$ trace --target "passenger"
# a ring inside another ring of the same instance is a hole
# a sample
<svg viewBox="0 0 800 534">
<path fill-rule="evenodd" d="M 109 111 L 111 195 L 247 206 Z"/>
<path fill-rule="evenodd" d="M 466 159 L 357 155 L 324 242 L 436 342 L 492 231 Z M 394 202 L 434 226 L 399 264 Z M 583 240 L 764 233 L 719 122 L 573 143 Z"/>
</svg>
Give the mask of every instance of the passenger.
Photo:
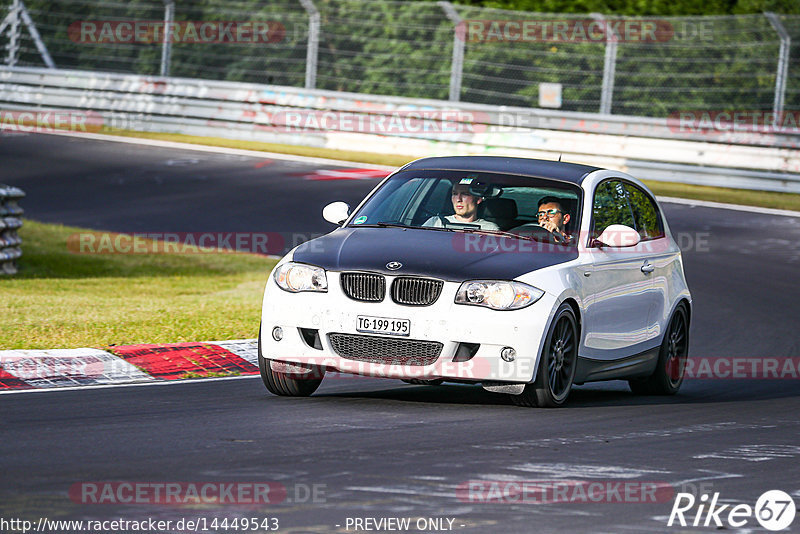
<svg viewBox="0 0 800 534">
<path fill-rule="evenodd" d="M 537 213 L 539 225 L 547 230 L 567 244 L 572 238 L 566 231 L 566 226 L 571 219 L 570 214 L 565 212 L 562 202 L 559 198 L 551 196 L 546 196 L 539 200 Z"/>
</svg>

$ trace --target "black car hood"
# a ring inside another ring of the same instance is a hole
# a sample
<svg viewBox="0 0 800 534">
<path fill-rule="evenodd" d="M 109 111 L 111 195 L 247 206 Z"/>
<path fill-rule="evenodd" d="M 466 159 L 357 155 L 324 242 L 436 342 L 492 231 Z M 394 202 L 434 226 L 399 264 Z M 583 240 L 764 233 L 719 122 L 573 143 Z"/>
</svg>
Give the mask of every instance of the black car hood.
<svg viewBox="0 0 800 534">
<path fill-rule="evenodd" d="M 576 259 L 578 255 L 576 247 L 562 247 L 495 235 L 475 234 L 424 229 L 345 227 L 300 245 L 295 251 L 293 260 L 337 271 L 368 271 L 394 275 L 425 275 L 451 281 L 460 281 L 470 279 L 513 279 L 527 272 Z M 388 270 L 388 262 L 399 262 L 403 266 L 396 270 Z"/>
</svg>

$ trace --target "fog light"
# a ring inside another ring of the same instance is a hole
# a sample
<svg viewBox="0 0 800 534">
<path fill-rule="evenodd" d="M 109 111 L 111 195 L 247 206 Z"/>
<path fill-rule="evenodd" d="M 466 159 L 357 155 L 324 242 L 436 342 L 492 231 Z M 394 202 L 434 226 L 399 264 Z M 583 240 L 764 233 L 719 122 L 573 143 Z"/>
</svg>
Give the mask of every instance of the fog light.
<svg viewBox="0 0 800 534">
<path fill-rule="evenodd" d="M 504 361 L 509 362 L 513 362 L 516 357 L 516 352 L 513 348 L 509 347 L 504 347 L 501 351 L 501 357 Z"/>
<path fill-rule="evenodd" d="M 275 341 L 280 341 L 283 337 L 283 332 L 281 327 L 274 327 L 272 331 L 272 336 Z"/>
</svg>

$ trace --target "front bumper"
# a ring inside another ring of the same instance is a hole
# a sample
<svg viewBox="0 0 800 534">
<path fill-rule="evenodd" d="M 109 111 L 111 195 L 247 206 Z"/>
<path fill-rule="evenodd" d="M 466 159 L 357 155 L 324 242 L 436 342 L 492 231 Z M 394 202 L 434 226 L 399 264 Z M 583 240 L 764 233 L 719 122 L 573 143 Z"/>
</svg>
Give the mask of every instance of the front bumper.
<svg viewBox="0 0 800 534">
<path fill-rule="evenodd" d="M 520 310 L 502 311 L 453 303 L 459 283 L 445 282 L 440 297 L 430 306 L 407 306 L 396 304 L 388 296 L 380 303 L 354 301 L 341 291 L 338 272 L 327 271 L 328 293 L 291 293 L 281 290 L 270 275 L 266 286 L 262 310 L 261 333 L 262 356 L 272 360 L 321 366 L 344 373 L 389 378 L 412 379 L 447 379 L 472 382 L 528 383 L 534 379 L 542 342 L 551 317 L 558 304 L 556 298 L 547 293 L 537 302 Z M 406 340 L 440 343 L 441 349 L 433 361 L 426 361 L 421 365 L 381 353 L 381 347 L 397 346 Z M 364 315 L 411 320 L 411 331 L 408 337 L 360 333 L 356 329 L 358 315 Z M 370 346 L 377 347 L 367 362 L 362 355 L 343 354 L 340 345 L 338 354 L 329 334 L 344 334 L 350 336 L 370 336 Z M 480 345 L 468 361 L 454 361 L 462 344 Z M 504 361 L 499 355 L 505 346 L 517 351 L 513 362 Z M 273 340 L 272 331 L 276 326 L 283 330 L 283 338 L 279 341 Z M 309 334 L 313 332 L 318 336 L 318 343 Z M 387 288 L 393 279 L 387 275 Z"/>
</svg>

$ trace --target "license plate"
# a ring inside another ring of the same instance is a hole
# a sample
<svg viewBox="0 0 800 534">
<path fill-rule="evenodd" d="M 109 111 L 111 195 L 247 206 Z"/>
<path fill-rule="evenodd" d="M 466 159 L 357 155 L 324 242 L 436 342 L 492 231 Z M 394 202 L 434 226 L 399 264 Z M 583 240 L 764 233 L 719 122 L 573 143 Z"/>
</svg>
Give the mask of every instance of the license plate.
<svg viewBox="0 0 800 534">
<path fill-rule="evenodd" d="M 410 336 L 410 320 L 406 319 L 390 318 L 370 316 L 357 316 L 357 325 L 356 329 L 360 332 L 373 333 L 398 336 Z"/>
</svg>

